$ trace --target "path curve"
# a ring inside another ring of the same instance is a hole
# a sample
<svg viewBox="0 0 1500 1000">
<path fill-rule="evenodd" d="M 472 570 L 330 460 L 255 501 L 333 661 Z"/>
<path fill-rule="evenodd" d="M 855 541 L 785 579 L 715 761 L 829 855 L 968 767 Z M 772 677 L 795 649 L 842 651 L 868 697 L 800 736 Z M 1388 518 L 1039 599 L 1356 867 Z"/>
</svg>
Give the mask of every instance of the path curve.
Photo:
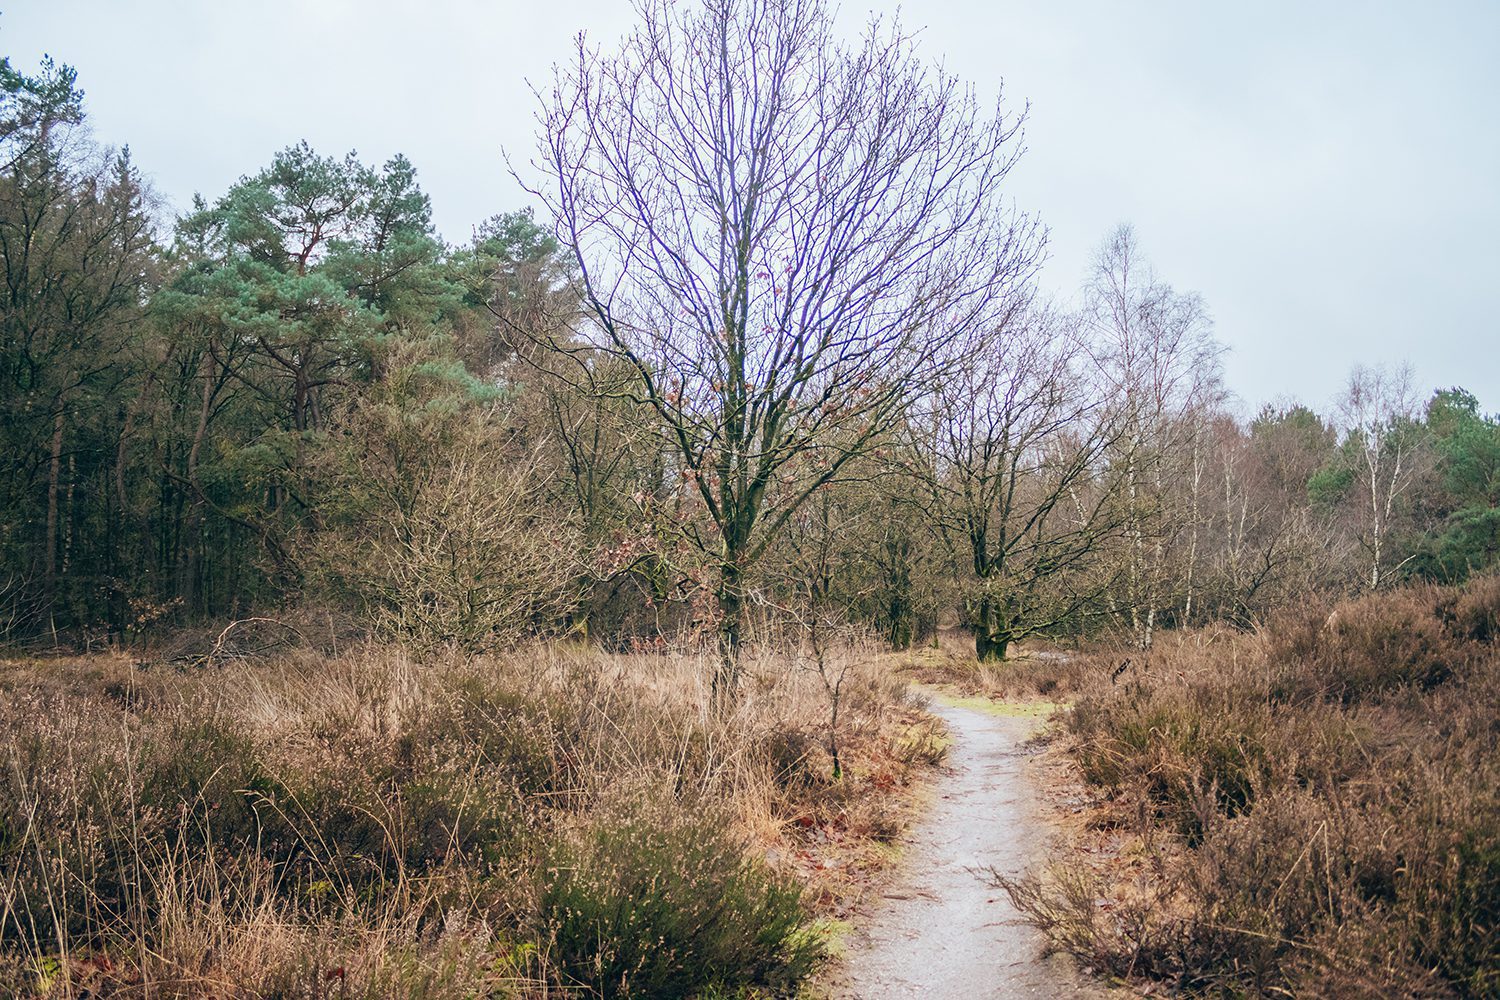
<svg viewBox="0 0 1500 1000">
<path fill-rule="evenodd" d="M 935 700 L 930 710 L 947 724 L 952 742 L 943 776 L 935 784 L 933 805 L 908 838 L 902 871 L 864 913 L 856 915 L 841 973 L 831 985 L 832 996 L 846 1000 L 884 1000 L 911 997 L 956 998 L 1039 998 L 1104 996 L 1076 975 L 1064 956 L 1043 957 L 1044 939 L 985 878 L 990 868 L 1009 875 L 1018 874 L 1041 855 L 1046 829 L 1034 805 L 1037 791 L 1027 773 L 1023 745 L 1038 720 L 983 711 Z"/>
</svg>

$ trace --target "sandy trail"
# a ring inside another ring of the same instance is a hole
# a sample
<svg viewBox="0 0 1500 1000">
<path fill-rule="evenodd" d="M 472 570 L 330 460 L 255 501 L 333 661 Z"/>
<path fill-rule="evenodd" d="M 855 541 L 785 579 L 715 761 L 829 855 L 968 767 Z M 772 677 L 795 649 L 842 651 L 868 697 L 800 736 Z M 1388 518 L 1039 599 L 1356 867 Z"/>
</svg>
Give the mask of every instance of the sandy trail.
<svg viewBox="0 0 1500 1000">
<path fill-rule="evenodd" d="M 913 830 L 907 844 L 903 871 L 855 923 L 842 973 L 830 986 L 833 997 L 856 1000 L 914 997 L 951 998 L 1036 998 L 1104 996 L 1079 978 L 1065 958 L 1043 958 L 1042 934 L 1024 922 L 1002 891 L 987 884 L 988 869 L 1016 875 L 1037 858 L 1046 838 L 1045 828 L 1033 805 L 1037 791 L 1029 782 L 1021 745 L 1036 727 L 1036 719 L 1006 716 L 935 701 L 931 710 L 946 722 L 953 740 L 945 773 L 936 785 L 934 806 Z"/>
</svg>

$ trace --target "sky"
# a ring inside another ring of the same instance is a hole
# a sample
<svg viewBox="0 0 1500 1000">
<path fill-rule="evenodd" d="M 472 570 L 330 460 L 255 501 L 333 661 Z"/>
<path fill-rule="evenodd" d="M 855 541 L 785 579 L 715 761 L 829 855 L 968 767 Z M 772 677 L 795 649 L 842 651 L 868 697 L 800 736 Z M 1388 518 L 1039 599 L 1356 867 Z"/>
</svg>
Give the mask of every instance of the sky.
<svg viewBox="0 0 1500 1000">
<path fill-rule="evenodd" d="M 1406 3 L 1261 0 L 1256 3 L 968 0 L 907 0 L 900 18 L 919 34 L 922 54 L 1018 109 L 1029 103 L 1025 156 L 1007 180 L 1008 195 L 1051 228 L 1050 256 L 1040 284 L 1063 301 L 1077 294 L 1097 246 L 1116 225 L 1129 222 L 1162 280 L 1203 296 L 1227 347 L 1226 378 L 1247 412 L 1288 396 L 1327 410 L 1354 364 L 1412 364 L 1422 386 L 1469 388 L 1488 412 L 1500 404 L 1500 1 Z M 46 53 L 77 68 L 96 137 L 130 150 L 171 209 L 186 209 L 195 191 L 212 199 L 286 146 L 305 139 L 323 154 L 357 150 L 368 162 L 406 153 L 433 201 L 436 224 L 449 241 L 466 240 L 479 220 L 530 203 L 505 161 L 531 182 L 537 104 L 530 85 L 544 85 L 580 30 L 602 45 L 618 39 L 635 20 L 628 0 L 240 0 L 0 0 L 0 52 L 27 71 Z M 839 21 L 852 35 L 871 12 L 895 13 L 897 2 L 843 2 Z"/>
</svg>

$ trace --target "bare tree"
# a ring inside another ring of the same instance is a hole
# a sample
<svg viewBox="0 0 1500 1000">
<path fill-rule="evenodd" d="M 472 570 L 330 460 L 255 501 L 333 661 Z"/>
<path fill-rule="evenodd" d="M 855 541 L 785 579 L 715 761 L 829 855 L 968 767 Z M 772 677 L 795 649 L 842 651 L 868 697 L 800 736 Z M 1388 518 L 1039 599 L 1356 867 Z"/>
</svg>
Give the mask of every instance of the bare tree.
<svg viewBox="0 0 1500 1000">
<path fill-rule="evenodd" d="M 1344 448 L 1351 454 L 1358 508 L 1363 514 L 1356 536 L 1366 556 L 1368 570 L 1365 578 L 1371 590 L 1378 589 L 1398 567 L 1389 566 L 1389 536 L 1405 496 L 1429 467 L 1424 430 L 1417 418 L 1419 402 L 1410 365 L 1395 368 L 1355 366 L 1335 408 L 1345 436 Z"/>
<path fill-rule="evenodd" d="M 833 780 L 841 780 L 843 773 L 838 729 L 845 681 L 856 660 L 866 632 L 852 619 L 849 593 L 840 594 L 834 580 L 839 574 L 839 549 L 852 520 L 866 520 L 871 510 L 846 510 L 824 489 L 790 521 L 786 539 L 789 558 L 779 574 L 779 601 L 757 594 L 767 619 L 783 638 L 778 647 L 790 651 L 792 663 L 817 675 L 827 702 L 827 749 L 831 758 Z"/>
<path fill-rule="evenodd" d="M 310 563 L 315 577 L 358 600 L 376 631 L 419 646 L 452 645 L 476 651 L 510 644 L 566 619 L 577 604 L 580 578 L 578 518 L 557 498 L 548 458 L 556 444 L 540 434 L 525 435 L 512 421 L 515 412 L 495 403 L 464 403 L 463 389 L 433 375 L 423 345 L 406 345 L 392 352 L 385 380 L 370 389 L 346 425 L 350 431 L 341 447 L 326 454 L 322 474 L 326 495 L 314 499 L 330 515 L 313 541 Z"/>
<path fill-rule="evenodd" d="M 1053 313 L 1033 309 L 1007 323 L 984 341 L 984 349 L 933 393 L 923 432 L 917 435 L 932 498 L 931 511 L 972 567 L 972 606 L 977 656 L 982 660 L 1003 660 L 1011 643 L 1053 628 L 1093 606 L 1112 577 L 1092 572 L 1095 558 L 1121 527 L 1112 474 L 1101 461 L 1117 432 L 1117 420 L 1090 385 L 1091 365 L 1077 326 Z"/>
<path fill-rule="evenodd" d="M 1332 527 L 1309 501 L 1307 481 L 1333 452 L 1333 430 L 1306 407 L 1284 404 L 1265 407 L 1248 428 L 1226 413 L 1215 416 L 1195 439 L 1185 594 L 1179 625 L 1191 625 L 1196 617 L 1226 619 L 1248 627 L 1259 614 L 1294 595 L 1319 590 L 1318 567 L 1331 561 Z"/>
<path fill-rule="evenodd" d="M 910 35 L 877 19 L 852 46 L 837 37 L 824 0 L 638 0 L 639 25 L 615 54 L 604 54 L 579 40 L 576 60 L 558 70 L 540 116 L 540 163 L 552 178 L 542 197 L 554 215 L 558 238 L 576 254 L 589 323 L 556 348 L 574 353 L 581 382 L 601 354 L 624 360 L 637 374 L 628 391 L 670 440 L 682 480 L 701 501 L 713 529 L 693 539 L 713 563 L 720 620 L 716 699 L 731 698 L 737 681 L 747 574 L 804 501 L 868 449 L 946 369 L 972 330 L 986 329 L 1036 267 L 1045 236 L 1036 222 L 1003 203 L 997 193 L 1021 151 L 1021 116 L 983 107 L 969 87 L 919 61 Z"/>
<path fill-rule="evenodd" d="M 1123 499 L 1127 530 L 1126 585 L 1117 597 L 1121 611 L 1128 615 L 1138 645 L 1150 647 L 1160 611 L 1171 599 L 1175 583 L 1168 561 L 1195 494 L 1177 488 L 1182 481 L 1191 484 L 1197 439 L 1223 397 L 1220 360 L 1223 349 L 1213 336 L 1211 321 L 1198 295 L 1180 293 L 1158 278 L 1144 259 L 1132 228 L 1122 225 L 1105 242 L 1096 259 L 1092 279 L 1086 291 L 1085 317 L 1120 427 L 1108 457 L 1123 476 Z"/>
</svg>

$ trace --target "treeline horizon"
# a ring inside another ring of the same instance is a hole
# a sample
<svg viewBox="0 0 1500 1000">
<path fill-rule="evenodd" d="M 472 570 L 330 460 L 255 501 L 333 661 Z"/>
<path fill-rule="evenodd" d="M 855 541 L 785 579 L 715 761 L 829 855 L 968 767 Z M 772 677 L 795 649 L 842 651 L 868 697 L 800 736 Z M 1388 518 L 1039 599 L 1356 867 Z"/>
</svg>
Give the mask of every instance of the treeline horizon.
<svg viewBox="0 0 1500 1000">
<path fill-rule="evenodd" d="M 5 270 L 0 449 L 0 642 L 84 645 L 288 607 L 327 609 L 401 641 L 490 649 L 530 636 L 585 634 L 609 649 L 716 640 L 730 661 L 744 642 L 859 631 L 903 648 L 952 620 L 973 629 L 981 658 L 1003 658 L 1013 643 L 1037 636 L 1064 641 L 1116 630 L 1146 648 L 1158 630 L 1223 621 L 1244 628 L 1309 593 L 1354 594 L 1413 580 L 1457 583 L 1500 562 L 1500 420 L 1461 387 L 1418 389 L 1408 369 L 1355 367 L 1330 413 L 1289 400 L 1237 414 L 1205 304 L 1156 275 L 1128 226 L 1107 235 L 1076 306 L 1047 304 L 1035 285 L 1047 233 L 1034 216 L 1010 218 L 994 242 L 975 241 L 963 264 L 984 274 L 963 288 L 921 284 L 887 330 L 888 303 L 873 300 L 851 330 L 783 394 L 777 303 L 787 299 L 770 264 L 742 267 L 744 341 L 709 345 L 637 290 L 628 332 L 611 294 L 672 264 L 620 256 L 606 296 L 583 234 L 619 223 L 568 180 L 599 175 L 568 142 L 566 114 L 544 123 L 543 146 L 561 182 L 544 221 L 528 210 L 491 217 L 466 244 L 443 243 L 412 164 L 399 155 L 378 166 L 293 145 L 219 195 L 168 221 L 131 156 L 92 139 L 73 70 L 48 62 L 32 75 L 0 67 L 0 252 Z M 999 183 L 1014 161 L 1018 121 L 972 139 Z M 623 245 L 652 231 L 636 222 L 609 233 Z"/>
</svg>

